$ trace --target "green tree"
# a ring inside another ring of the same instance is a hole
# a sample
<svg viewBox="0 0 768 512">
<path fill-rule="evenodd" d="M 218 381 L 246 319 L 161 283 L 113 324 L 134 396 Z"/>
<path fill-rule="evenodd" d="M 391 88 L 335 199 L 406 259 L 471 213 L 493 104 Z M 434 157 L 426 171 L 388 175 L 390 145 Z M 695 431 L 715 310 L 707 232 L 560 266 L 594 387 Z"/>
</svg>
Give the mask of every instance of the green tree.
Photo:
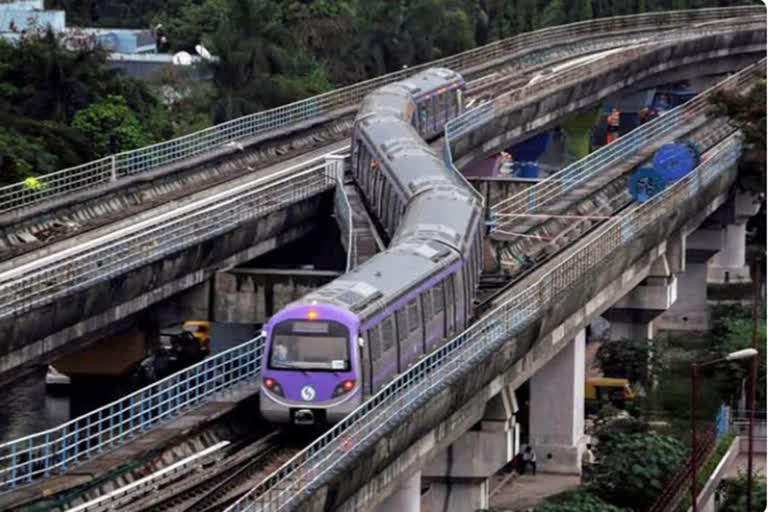
<svg viewBox="0 0 768 512">
<path fill-rule="evenodd" d="M 563 0 L 550 0 L 547 4 L 542 14 L 542 24 L 544 27 L 560 25 L 564 23 L 567 17 L 565 7 Z"/>
<path fill-rule="evenodd" d="M 622 512 L 620 509 L 604 501 L 595 495 L 583 490 L 578 490 L 565 493 L 548 499 L 541 505 L 537 506 L 534 510 L 536 512 Z"/>
<path fill-rule="evenodd" d="M 731 352 L 751 347 L 752 343 L 753 323 L 751 318 L 734 318 L 721 321 L 712 340 L 712 357 L 720 358 Z M 736 399 L 740 396 L 743 384 L 749 380 L 750 363 L 742 361 L 717 363 L 713 371 L 716 384 L 724 401 L 728 401 Z M 766 404 L 766 328 L 765 321 L 761 318 L 758 329 L 758 349 L 759 353 L 757 357 L 758 364 L 757 385 L 757 408 L 763 410 Z"/>
<path fill-rule="evenodd" d="M 721 497 L 721 504 L 719 508 L 720 512 L 741 512 L 746 510 L 747 486 L 746 474 L 740 474 L 737 479 L 727 479 L 722 481 L 718 487 L 718 493 Z M 753 475 L 752 492 L 752 510 L 766 510 L 767 501 L 766 494 L 766 486 L 765 479 L 758 476 Z"/>
<path fill-rule="evenodd" d="M 662 369 L 663 363 L 661 356 L 663 350 L 659 345 L 660 341 L 622 339 L 601 344 L 596 356 L 597 361 L 604 375 L 608 377 L 629 379 L 632 384 L 637 383 L 647 388 Z"/>
<path fill-rule="evenodd" d="M 651 432 L 630 434 L 618 434 L 609 439 L 603 440 L 597 445 L 596 460 L 592 474 L 588 480 L 589 489 L 605 501 L 619 507 L 640 511 L 647 509 L 661 492 L 668 480 L 684 460 L 686 449 L 681 442 L 672 437 Z"/>
<path fill-rule="evenodd" d="M 219 94 L 214 106 L 213 121 L 217 123 L 233 119 L 277 103 L 278 95 L 274 77 L 287 70 L 289 63 L 288 53 L 283 45 L 287 38 L 287 34 L 278 17 L 278 8 L 269 0 L 227 0 L 229 16 L 211 38 L 212 51 L 219 59 L 210 63 L 213 73 L 213 82 Z"/>
<path fill-rule="evenodd" d="M 744 133 L 743 152 L 739 163 L 737 183 L 742 190 L 752 192 L 755 196 L 764 195 L 766 188 L 766 92 L 765 67 L 759 69 L 763 77 L 746 95 L 741 90 L 731 91 L 721 91 L 711 99 L 717 110 L 711 115 L 727 115 Z M 766 215 L 765 200 L 763 196 L 760 211 L 750 222 L 750 246 L 747 253 L 748 259 L 754 273 L 756 265 L 763 265 L 766 260 L 765 248 L 766 244 Z"/>
<path fill-rule="evenodd" d="M 71 125 L 90 139 L 99 156 L 110 154 L 110 136 L 116 137 L 120 151 L 134 149 L 148 144 L 152 142 L 146 135 L 137 117 L 129 108 L 124 97 L 111 95 L 90 105 L 76 114 Z"/>
</svg>

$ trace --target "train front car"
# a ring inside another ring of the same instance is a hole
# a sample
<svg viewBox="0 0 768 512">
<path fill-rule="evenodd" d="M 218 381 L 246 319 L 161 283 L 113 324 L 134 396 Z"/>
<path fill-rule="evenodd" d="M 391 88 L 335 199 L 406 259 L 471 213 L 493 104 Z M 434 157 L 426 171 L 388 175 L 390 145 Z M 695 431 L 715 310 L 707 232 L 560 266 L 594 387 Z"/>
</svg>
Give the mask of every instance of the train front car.
<svg viewBox="0 0 768 512">
<path fill-rule="evenodd" d="M 299 304 L 288 306 L 270 319 L 265 329 L 267 338 L 262 363 L 260 409 L 263 417 L 273 423 L 291 423 L 301 425 L 335 423 L 361 403 L 362 392 L 359 379 L 360 365 L 357 341 L 359 321 L 350 311 L 328 304 Z"/>
</svg>

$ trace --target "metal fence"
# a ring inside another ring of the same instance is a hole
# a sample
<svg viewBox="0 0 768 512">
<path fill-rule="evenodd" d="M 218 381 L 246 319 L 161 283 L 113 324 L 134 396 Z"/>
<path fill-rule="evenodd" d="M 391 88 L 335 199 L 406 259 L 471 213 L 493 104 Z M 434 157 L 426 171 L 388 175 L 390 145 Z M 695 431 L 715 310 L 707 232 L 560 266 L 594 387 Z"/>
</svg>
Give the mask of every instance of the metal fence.
<svg viewBox="0 0 768 512">
<path fill-rule="evenodd" d="M 404 78 L 423 69 L 435 66 L 448 67 L 457 71 L 467 71 L 487 63 L 537 51 L 547 47 L 567 45 L 569 41 L 615 32 L 624 33 L 632 31 L 658 31 L 685 24 L 701 23 L 734 17 L 761 15 L 760 7 L 734 7 L 642 14 L 586 21 L 530 32 L 499 41 L 455 55 L 382 76 L 287 105 L 243 117 L 169 141 L 118 154 L 71 168 L 39 176 L 37 185 L 28 188 L 23 182 L 0 187 L 0 213 L 31 206 L 80 191 L 94 188 L 118 179 L 179 162 L 244 140 L 357 105 L 367 93 L 378 87 Z"/>
<path fill-rule="evenodd" d="M 68 249 L 15 268 L 0 275 L 0 319 L 21 313 L 96 283 L 101 282 L 198 243 L 218 236 L 246 222 L 283 208 L 287 205 L 306 199 L 343 182 L 343 167 L 340 175 L 337 164 L 330 154 L 302 163 L 278 174 L 228 190 L 204 201 L 190 204 L 79 246 Z"/>
<path fill-rule="evenodd" d="M 218 392 L 232 389 L 239 384 L 259 378 L 264 337 L 258 337 L 221 353 L 217 354 L 107 405 L 54 428 L 16 440 L 0 444 L 0 492 L 6 492 L 19 485 L 73 468 L 106 451 L 110 450 L 147 431 L 159 423 L 177 416 L 203 402 Z"/>
<path fill-rule="evenodd" d="M 574 287 L 598 268 L 601 262 L 658 221 L 679 210 L 689 198 L 718 175 L 734 165 L 741 152 L 740 138 L 737 133 L 715 147 L 709 159 L 686 177 L 651 200 L 630 210 L 624 215 L 608 222 L 591 236 L 592 242 L 572 253 L 534 284 L 497 308 L 466 331 L 420 361 L 393 381 L 280 468 L 228 509 L 232 511 L 275 511 L 292 509 L 384 434 L 402 421 L 417 408 L 451 383 L 471 371 L 473 367 L 540 315 L 546 306 L 559 295 Z"/>
<path fill-rule="evenodd" d="M 765 66 L 765 59 L 705 91 L 694 99 L 643 125 L 599 151 L 595 152 L 568 166 L 535 185 L 490 207 L 489 211 L 492 230 L 502 230 L 518 217 L 533 213 L 552 203 L 555 198 L 562 198 L 564 194 L 615 166 L 648 145 L 649 141 L 660 141 L 665 137 L 672 137 L 687 130 L 691 124 L 704 121 L 711 106 L 708 101 L 714 93 L 723 89 L 740 87 L 752 81 L 752 73 Z M 463 135 L 482 126 L 494 118 L 496 105 L 488 103 L 470 111 L 447 124 L 445 138 L 447 162 L 452 166 L 451 142 Z M 567 71 L 577 80 L 596 72 L 597 68 L 606 67 L 605 63 L 598 63 Z M 546 82 L 555 83 L 561 86 L 566 79 L 561 74 L 556 74 L 532 87 L 538 90 L 546 87 Z M 527 87 L 513 93 L 519 99 L 525 98 Z"/>
</svg>

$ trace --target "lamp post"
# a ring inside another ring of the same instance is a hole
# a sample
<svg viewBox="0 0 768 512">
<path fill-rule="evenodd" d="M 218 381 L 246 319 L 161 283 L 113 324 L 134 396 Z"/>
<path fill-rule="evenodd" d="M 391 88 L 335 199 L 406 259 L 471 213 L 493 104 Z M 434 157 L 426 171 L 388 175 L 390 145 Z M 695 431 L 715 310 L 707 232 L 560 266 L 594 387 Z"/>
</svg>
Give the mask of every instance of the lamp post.
<svg viewBox="0 0 768 512">
<path fill-rule="evenodd" d="M 758 362 L 757 357 L 752 359 L 750 370 L 750 393 L 748 409 L 749 420 L 748 427 L 748 450 L 746 512 L 751 512 L 752 502 L 753 462 L 753 434 L 754 416 L 756 405 L 757 372 Z M 759 310 L 760 291 L 761 283 L 760 275 L 762 264 L 762 258 L 758 257 L 754 264 L 755 272 L 753 279 L 753 323 L 752 348 L 756 350 L 758 346 Z"/>
<path fill-rule="evenodd" d="M 692 512 L 698 512 L 697 505 L 697 451 L 696 428 L 697 396 L 698 392 L 698 372 L 699 368 L 725 361 L 732 361 L 745 359 L 754 357 L 759 352 L 753 348 L 748 348 L 727 354 L 725 357 L 701 363 L 691 363 L 691 459 L 691 490 Z"/>
</svg>

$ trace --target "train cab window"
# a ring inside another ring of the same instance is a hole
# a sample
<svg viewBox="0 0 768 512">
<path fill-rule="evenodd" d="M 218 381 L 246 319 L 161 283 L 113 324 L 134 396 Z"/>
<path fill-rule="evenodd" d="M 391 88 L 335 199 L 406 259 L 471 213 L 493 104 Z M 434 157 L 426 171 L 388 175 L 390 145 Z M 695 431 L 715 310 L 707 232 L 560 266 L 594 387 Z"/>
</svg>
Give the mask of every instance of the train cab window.
<svg viewBox="0 0 768 512">
<path fill-rule="evenodd" d="M 404 307 L 397 311 L 396 316 L 397 320 L 398 338 L 400 341 L 404 341 L 408 336 L 409 332 L 406 311 Z"/>
<path fill-rule="evenodd" d="M 395 338 L 394 325 L 394 318 L 390 316 L 381 322 L 381 339 L 382 351 L 386 352 L 391 349 L 394 345 Z"/>
<path fill-rule="evenodd" d="M 435 285 L 432 290 L 433 298 L 433 306 L 435 314 L 440 313 L 443 309 L 443 283 L 441 282 Z"/>
<path fill-rule="evenodd" d="M 278 370 L 283 369 L 325 371 L 346 371 L 350 369 L 350 350 L 349 329 L 341 323 L 333 321 L 320 321 L 312 322 L 288 320 L 275 325 L 271 334 L 269 361 L 269 368 Z"/>
<path fill-rule="evenodd" d="M 417 299 L 414 299 L 408 303 L 408 321 L 411 332 L 416 331 L 420 326 L 419 315 L 419 311 Z"/>
</svg>

